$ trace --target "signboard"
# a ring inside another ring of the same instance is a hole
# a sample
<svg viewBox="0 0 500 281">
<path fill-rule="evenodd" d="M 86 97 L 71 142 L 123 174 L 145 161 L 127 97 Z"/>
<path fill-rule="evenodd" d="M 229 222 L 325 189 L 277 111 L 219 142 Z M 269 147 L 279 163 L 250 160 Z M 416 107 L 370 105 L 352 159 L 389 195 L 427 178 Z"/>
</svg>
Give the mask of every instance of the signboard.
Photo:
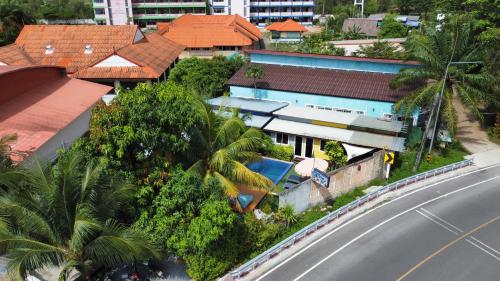
<svg viewBox="0 0 500 281">
<path fill-rule="evenodd" d="M 314 168 L 311 175 L 311 180 L 322 186 L 328 189 L 330 178 L 327 174 L 315 168 Z"/>
<path fill-rule="evenodd" d="M 393 163 L 394 165 L 394 152 L 386 152 L 384 156 L 384 162 L 392 165 Z"/>
</svg>

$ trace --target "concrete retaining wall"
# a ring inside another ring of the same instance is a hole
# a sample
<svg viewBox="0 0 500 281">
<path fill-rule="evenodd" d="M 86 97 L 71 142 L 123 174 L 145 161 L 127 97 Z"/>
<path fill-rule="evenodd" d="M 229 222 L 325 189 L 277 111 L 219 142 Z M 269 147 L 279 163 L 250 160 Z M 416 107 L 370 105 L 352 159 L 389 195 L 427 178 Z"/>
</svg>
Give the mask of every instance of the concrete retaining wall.
<svg viewBox="0 0 500 281">
<path fill-rule="evenodd" d="M 313 206 L 324 202 L 327 200 L 331 200 L 344 193 L 351 191 L 357 187 L 367 184 L 370 181 L 377 178 L 382 178 L 384 174 L 384 151 L 377 151 L 370 157 L 351 164 L 333 171 L 329 173 L 330 177 L 330 183 L 328 188 L 324 188 L 309 180 L 303 182 L 292 189 L 284 191 L 279 194 L 279 206 L 282 207 L 288 204 L 292 205 L 297 213 L 302 212 Z"/>
</svg>

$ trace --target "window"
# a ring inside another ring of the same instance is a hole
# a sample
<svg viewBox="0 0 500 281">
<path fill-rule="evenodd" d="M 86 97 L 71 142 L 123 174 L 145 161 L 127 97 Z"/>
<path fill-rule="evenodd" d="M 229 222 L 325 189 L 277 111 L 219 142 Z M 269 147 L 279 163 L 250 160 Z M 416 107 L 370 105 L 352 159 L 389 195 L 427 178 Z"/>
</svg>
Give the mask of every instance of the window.
<svg viewBox="0 0 500 281">
<path fill-rule="evenodd" d="M 363 115 L 366 113 L 364 111 L 360 110 L 356 110 L 355 113 L 359 115 Z"/>
<path fill-rule="evenodd" d="M 277 134 L 276 143 L 283 144 L 288 144 L 288 134 L 278 132 Z"/>
<path fill-rule="evenodd" d="M 314 108 L 315 106 L 310 104 L 306 104 L 305 107 L 308 108 Z"/>
<path fill-rule="evenodd" d="M 324 151 L 324 149 L 328 140 L 322 139 L 320 141 L 320 150 L 323 151 Z"/>
<path fill-rule="evenodd" d="M 394 114 L 388 113 L 383 113 L 383 118 L 386 119 L 392 119 L 393 115 Z"/>
</svg>

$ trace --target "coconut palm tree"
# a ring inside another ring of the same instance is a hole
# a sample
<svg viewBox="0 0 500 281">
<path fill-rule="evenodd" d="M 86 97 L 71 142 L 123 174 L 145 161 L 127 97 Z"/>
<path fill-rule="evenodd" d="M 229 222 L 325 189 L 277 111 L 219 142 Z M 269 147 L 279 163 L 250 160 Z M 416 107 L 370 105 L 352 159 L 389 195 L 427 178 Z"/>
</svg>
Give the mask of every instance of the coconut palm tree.
<svg viewBox="0 0 500 281">
<path fill-rule="evenodd" d="M 484 119 L 479 110 L 481 106 L 487 104 L 498 104 L 499 99 L 494 87 L 497 82 L 494 76 L 486 72 L 481 64 L 458 64 L 452 62 L 470 62 L 481 61 L 485 49 L 475 41 L 471 29 L 471 21 L 465 22 L 457 17 L 440 31 L 436 28 L 426 28 L 423 34 L 413 34 L 407 39 L 406 50 L 411 58 L 420 62 L 421 66 L 402 70 L 391 82 L 391 87 L 398 88 L 424 82 L 416 91 L 400 100 L 395 107 L 396 112 L 403 109 L 410 115 L 417 107 L 425 107 L 431 105 L 444 86 L 440 119 L 445 122 L 453 134 L 456 127 L 456 114 L 452 101 L 455 96 L 480 119 Z"/>
<path fill-rule="evenodd" d="M 257 93 L 257 80 L 262 78 L 263 74 L 264 74 L 263 71 L 262 67 L 258 65 L 251 64 L 246 70 L 245 73 L 245 77 L 248 78 L 253 79 L 254 91 L 254 97 L 256 97 Z"/>
<path fill-rule="evenodd" d="M 0 137 L 0 191 L 4 190 L 4 191 L 8 188 L 14 187 L 16 182 L 21 179 L 22 175 L 22 170 L 17 168 L 13 167 L 13 164 L 11 160 L 12 150 L 10 144 L 17 139 L 17 135 L 13 134 L 11 134 Z"/>
<path fill-rule="evenodd" d="M 131 185 L 124 183 L 104 174 L 104 170 L 99 166 L 91 164 L 84 165 L 80 156 L 74 153 L 67 153 L 52 167 L 42 167 L 39 163 L 35 163 L 29 173 L 29 179 L 22 189 L 12 189 L 0 195 L 0 254 L 5 254 L 9 260 L 8 267 L 11 280 L 21 280 L 31 273 L 49 267 L 55 267 L 61 269 L 59 280 L 91 280 L 96 272 L 112 268 L 119 265 L 153 258 L 158 256 L 157 248 L 142 234 L 118 222 L 116 218 L 120 209 L 132 196 L 134 189 Z"/>
<path fill-rule="evenodd" d="M 207 182 L 210 177 L 218 179 L 221 184 L 225 187 L 226 193 L 230 196 L 236 196 L 239 192 L 236 184 L 244 184 L 250 187 L 257 188 L 267 189 L 272 186 L 272 182 L 265 177 L 248 169 L 244 164 L 248 162 L 259 160 L 260 156 L 257 152 L 263 145 L 262 133 L 258 129 L 252 128 L 248 128 L 245 124 L 243 119 L 239 117 L 239 110 L 233 110 L 228 118 L 221 115 L 228 112 L 222 108 L 216 113 L 208 106 L 204 102 L 200 101 L 198 109 L 204 118 L 204 125 L 200 133 L 196 138 L 199 152 L 198 159 L 189 169 L 193 171 L 197 171 L 202 175 Z"/>
</svg>

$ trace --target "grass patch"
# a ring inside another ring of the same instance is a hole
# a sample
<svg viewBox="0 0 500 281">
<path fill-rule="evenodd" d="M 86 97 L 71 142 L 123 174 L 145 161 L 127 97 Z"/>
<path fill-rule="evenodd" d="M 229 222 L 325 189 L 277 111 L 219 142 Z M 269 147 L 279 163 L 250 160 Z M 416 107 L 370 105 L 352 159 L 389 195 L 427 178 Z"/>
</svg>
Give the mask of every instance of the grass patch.
<svg viewBox="0 0 500 281">
<path fill-rule="evenodd" d="M 439 148 L 434 150 L 432 153 L 432 160 L 427 162 L 424 155 L 417 173 L 421 173 L 430 170 L 461 161 L 464 160 L 464 156 L 468 155 L 468 154 L 459 143 L 453 143 L 444 149 Z M 389 179 L 384 183 L 390 183 L 417 174 L 412 171 L 416 157 L 417 149 L 412 149 L 398 155 L 396 163 L 392 170 Z"/>
</svg>

